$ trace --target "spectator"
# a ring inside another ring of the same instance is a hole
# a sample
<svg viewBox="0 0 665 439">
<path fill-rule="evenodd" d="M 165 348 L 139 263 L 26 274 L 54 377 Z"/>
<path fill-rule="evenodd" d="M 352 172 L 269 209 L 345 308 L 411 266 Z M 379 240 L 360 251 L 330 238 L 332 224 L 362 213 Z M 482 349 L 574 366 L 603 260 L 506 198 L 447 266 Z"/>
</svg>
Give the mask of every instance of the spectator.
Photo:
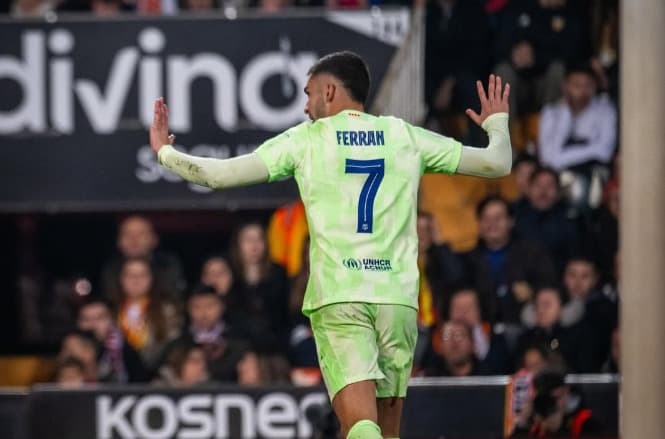
<svg viewBox="0 0 665 439">
<path fill-rule="evenodd" d="M 139 355 L 126 340 L 114 321 L 111 307 L 105 300 L 93 297 L 88 299 L 79 307 L 77 325 L 80 330 L 93 332 L 101 347 L 97 360 L 98 370 L 98 381 L 103 382 L 125 383 L 130 382 L 146 382 L 148 377 Z"/>
<path fill-rule="evenodd" d="M 596 96 L 597 85 L 594 72 L 588 66 L 574 66 L 568 69 L 563 87 L 564 97 L 559 102 L 546 105 L 541 114 L 539 134 L 539 154 L 541 163 L 559 172 L 566 172 L 565 176 L 570 182 L 569 198 L 580 207 L 597 206 L 600 202 L 601 193 L 592 194 L 592 185 L 601 186 L 609 173 L 609 165 L 616 148 L 617 115 L 616 109 L 607 96 Z"/>
<path fill-rule="evenodd" d="M 169 366 L 168 359 L 174 349 L 195 345 L 200 346 L 204 352 L 210 377 L 213 381 L 224 382 L 237 382 L 237 366 L 248 348 L 247 344 L 235 336 L 232 328 L 225 318 L 225 310 L 224 299 L 220 296 L 210 287 L 201 286 L 194 289 L 189 298 L 187 305 L 187 309 L 189 325 L 181 336 L 169 343 L 165 350 L 165 357 Z"/>
<path fill-rule="evenodd" d="M 591 328 L 602 328 L 609 324 L 611 329 L 616 322 L 616 316 L 612 317 L 612 313 L 605 314 L 606 323 L 599 320 L 588 318 L 596 311 L 586 311 L 587 298 L 593 303 L 592 308 L 600 301 L 612 303 L 605 293 L 598 288 L 598 276 L 592 261 L 581 256 L 572 258 L 566 265 L 564 272 L 563 281 L 566 294 L 570 300 L 563 306 L 561 320 L 561 324 L 567 328 L 585 320 Z M 522 314 L 522 320 L 525 326 L 530 328 L 535 326 L 536 322 L 535 310 L 532 302 L 524 307 Z M 609 340 L 609 332 L 605 336 L 601 331 L 599 340 Z M 603 357 L 607 354 L 605 349 Z"/>
<path fill-rule="evenodd" d="M 421 273 L 421 281 L 425 279 L 431 291 L 431 299 L 434 309 L 440 309 L 452 291 L 462 283 L 463 277 L 463 267 L 460 260 L 442 240 L 438 232 L 433 216 L 427 212 L 419 211 L 417 218 L 418 248 L 419 265 Z"/>
<path fill-rule="evenodd" d="M 579 252 L 580 241 L 577 222 L 569 216 L 570 212 L 566 203 L 560 199 L 558 176 L 556 172 L 548 168 L 541 168 L 534 171 L 531 178 L 527 198 L 517 205 L 515 209 L 515 230 L 522 238 L 540 242 L 546 248 L 553 259 L 558 273 L 562 273 L 565 262 Z"/>
<path fill-rule="evenodd" d="M 530 374 L 534 375 L 547 368 L 550 367 L 549 350 L 546 346 L 537 344 L 526 348 L 521 358 L 520 365 L 520 369 L 525 371 Z"/>
<path fill-rule="evenodd" d="M 14 0 L 10 9 L 10 15 L 15 18 L 42 18 L 49 13 L 53 11 L 53 4 L 48 0 Z"/>
<path fill-rule="evenodd" d="M 435 339 L 433 345 L 439 345 L 431 350 L 425 360 L 424 365 L 424 374 L 427 376 L 451 376 L 458 377 L 484 375 L 485 371 L 477 360 L 474 354 L 475 350 L 472 332 L 472 329 L 464 323 L 455 321 L 449 321 L 444 323 L 441 330 L 434 334 Z"/>
<path fill-rule="evenodd" d="M 200 279 L 201 284 L 212 287 L 223 300 L 224 306 L 224 317 L 227 323 L 237 326 L 241 324 L 238 306 L 239 298 L 235 286 L 235 280 L 231 265 L 227 257 L 219 255 L 214 255 L 206 259 L 202 267 Z"/>
<path fill-rule="evenodd" d="M 186 286 L 180 262 L 174 255 L 157 250 L 159 239 L 151 222 L 143 216 L 135 215 L 126 218 L 120 223 L 117 239 L 118 254 L 111 258 L 105 265 L 101 274 L 101 286 L 105 295 L 110 298 L 115 286 L 125 258 L 145 258 L 149 260 L 154 274 L 160 285 L 165 289 L 164 293 L 170 298 L 177 301 L 182 298 L 182 293 Z"/>
<path fill-rule="evenodd" d="M 600 366 L 610 353 L 610 341 L 613 330 L 618 323 L 618 309 L 617 298 L 613 295 L 607 295 L 615 292 L 610 289 L 600 288 L 598 275 L 595 265 L 590 259 L 583 257 L 578 257 L 570 260 L 567 265 L 564 275 L 564 283 L 568 294 L 571 300 L 580 303 L 584 311 L 583 316 L 583 322 L 594 331 L 597 342 L 597 366 Z"/>
<path fill-rule="evenodd" d="M 73 358 L 79 361 L 83 368 L 83 378 L 85 382 L 92 383 L 97 382 L 98 373 L 97 370 L 97 362 L 99 346 L 92 332 L 78 330 L 69 333 L 63 339 L 58 357 L 60 363 L 64 363 L 66 359 Z"/>
<path fill-rule="evenodd" d="M 430 0 L 426 4 L 425 70 L 426 74 L 425 87 L 431 122 L 441 125 L 439 130 L 450 135 L 456 134 L 451 127 L 450 121 L 444 118 L 463 113 L 468 108 L 474 108 L 478 106 L 476 86 L 476 80 L 485 76 L 489 69 L 490 35 L 489 23 L 480 1 L 472 0 Z M 482 130 L 471 131 L 460 137 L 470 144 L 480 143 Z"/>
<path fill-rule="evenodd" d="M 269 244 L 270 254 L 273 261 L 283 266 L 286 270 L 289 277 L 294 277 L 300 272 L 302 267 L 305 244 L 308 239 L 308 226 L 304 206 L 301 199 L 285 206 L 281 207 L 274 212 L 270 219 L 267 231 L 267 237 Z"/>
<path fill-rule="evenodd" d="M 522 356 L 528 347 L 539 344 L 549 346 L 552 364 L 556 365 L 565 364 L 569 370 L 580 373 L 587 373 L 594 372 L 594 362 L 596 341 L 594 335 L 586 325 L 580 324 L 566 328 L 561 323 L 561 298 L 558 290 L 548 287 L 544 287 L 538 290 L 534 299 L 536 318 L 536 326 L 522 334 L 518 343 L 518 353 Z"/>
<path fill-rule="evenodd" d="M 543 371 L 534 378 L 535 393 L 532 403 L 532 415 L 527 426 L 517 430 L 513 437 L 567 437 L 575 439 L 595 435 L 600 432 L 599 423 L 593 416 L 593 412 L 582 404 L 583 398 L 577 391 L 573 391 L 565 382 L 564 375 L 559 372 Z"/>
<path fill-rule="evenodd" d="M 521 307 L 532 297 L 534 288 L 539 285 L 556 281 L 556 272 L 547 252 L 537 243 L 526 241 L 512 235 L 513 223 L 509 206 L 503 198 L 491 196 L 485 199 L 478 205 L 477 212 L 480 240 L 476 248 L 466 255 L 467 275 L 481 296 L 481 308 L 484 315 L 488 316 L 488 320 L 507 324 L 506 335 L 510 346 L 519 327 Z"/>
<path fill-rule="evenodd" d="M 508 421 L 511 429 L 528 427 L 532 413 L 533 393 L 533 377 L 542 371 L 551 366 L 549 359 L 549 347 L 542 345 L 534 345 L 527 347 L 520 359 L 518 366 L 518 370 L 511 378 L 509 384 L 510 390 L 509 390 L 512 400 L 511 404 L 512 410 Z"/>
<path fill-rule="evenodd" d="M 462 322 L 471 328 L 473 338 L 475 355 L 484 370 L 489 374 L 505 374 L 512 371 L 512 363 L 507 343 L 503 334 L 497 333 L 489 322 L 483 321 L 481 315 L 480 300 L 477 292 L 472 289 L 462 289 L 455 291 L 451 296 L 447 316 L 447 320 Z"/>
<path fill-rule="evenodd" d="M 219 255 L 215 255 L 206 259 L 201 270 L 200 282 L 205 285 L 214 289 L 217 294 L 225 300 L 229 300 L 231 291 L 233 290 L 234 278 L 233 273 L 229 262 L 226 257 Z"/>
<path fill-rule="evenodd" d="M 264 355 L 251 351 L 247 351 L 237 367 L 238 379 L 238 385 L 255 387 L 289 383 L 289 377 L 290 373 L 288 364 L 283 356 L 277 355 L 270 353 Z"/>
<path fill-rule="evenodd" d="M 85 385 L 86 381 L 85 370 L 85 366 L 81 360 L 75 357 L 65 357 L 58 361 L 55 373 L 55 382 L 59 387 L 67 389 L 79 388 Z"/>
<path fill-rule="evenodd" d="M 264 228 L 259 223 L 249 223 L 242 226 L 234 236 L 234 242 L 232 248 L 232 261 L 235 273 L 235 277 L 238 281 L 238 296 L 239 306 L 244 317 L 245 325 L 243 329 L 247 332 L 254 344 L 261 348 L 271 348 L 280 352 L 286 352 L 288 333 L 290 328 L 289 309 L 289 284 L 284 268 L 270 261 Z"/>
<path fill-rule="evenodd" d="M 594 57 L 592 61 L 592 66 L 599 79 L 599 88 L 604 92 L 608 92 L 613 101 L 617 102 L 619 95 L 618 91 L 619 75 L 618 69 L 619 61 L 618 57 L 619 53 L 619 0 L 595 0 L 593 6 L 592 21 L 594 24 L 593 40 L 594 46 Z"/>
<path fill-rule="evenodd" d="M 137 258 L 130 258 L 125 261 L 121 268 L 117 286 L 114 296 L 119 307 L 118 320 L 119 325 L 129 344 L 140 353 L 144 363 L 150 370 L 155 371 L 162 354 L 162 350 L 168 341 L 178 336 L 181 324 L 181 320 L 177 309 L 175 305 L 163 299 L 153 276 L 150 263 L 147 259 Z"/>
<path fill-rule="evenodd" d="M 459 285 L 463 276 L 463 268 L 457 256 L 453 254 L 449 247 L 442 242 L 437 231 L 435 221 L 430 213 L 419 211 L 417 218 L 418 248 L 418 265 L 420 273 L 420 279 L 418 323 L 419 334 L 414 361 L 417 365 L 422 358 L 431 337 L 431 330 L 437 322 L 437 310 L 441 309 L 455 286 Z"/>
<path fill-rule="evenodd" d="M 518 194 L 516 203 L 522 202 L 527 196 L 530 179 L 534 172 L 538 167 L 538 163 L 535 157 L 527 154 L 521 154 L 513 160 L 512 173 L 514 177 Z"/>
<path fill-rule="evenodd" d="M 590 57 L 590 42 L 582 19 L 573 13 L 571 2 L 564 0 L 512 0 L 499 18 L 498 33 L 495 39 L 495 57 L 499 62 L 494 71 L 511 85 L 510 108 L 512 116 L 520 116 L 539 112 L 543 105 L 557 100 L 561 94 L 561 86 L 565 73 L 564 65 Z"/>
<path fill-rule="evenodd" d="M 616 108 L 606 96 L 596 96 L 597 86 L 594 73 L 589 66 L 573 66 L 568 69 L 563 87 L 564 95 L 561 101 L 546 105 L 542 112 L 540 128 L 539 150 L 541 163 L 560 172 L 566 170 L 586 167 L 591 163 L 598 162 L 607 166 L 612 158 L 616 147 L 616 137 L 617 119 Z"/>
<path fill-rule="evenodd" d="M 160 371 L 160 378 L 153 383 L 160 386 L 177 387 L 192 387 L 205 385 L 211 383 L 208 363 L 206 357 L 205 350 L 202 346 L 194 344 L 181 344 L 169 352 L 166 365 Z"/>
</svg>

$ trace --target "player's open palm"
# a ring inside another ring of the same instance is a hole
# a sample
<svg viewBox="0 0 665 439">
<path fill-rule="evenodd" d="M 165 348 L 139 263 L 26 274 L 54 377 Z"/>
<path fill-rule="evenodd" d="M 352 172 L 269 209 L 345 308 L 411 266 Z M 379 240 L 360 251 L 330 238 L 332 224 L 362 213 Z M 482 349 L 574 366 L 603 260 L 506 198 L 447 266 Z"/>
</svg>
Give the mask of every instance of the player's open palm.
<svg viewBox="0 0 665 439">
<path fill-rule="evenodd" d="M 489 79 L 487 95 L 481 81 L 477 81 L 477 90 L 481 105 L 481 110 L 480 115 L 471 109 L 467 109 L 466 113 L 474 122 L 480 126 L 490 115 L 498 113 L 509 112 L 509 101 L 510 87 L 508 83 L 503 86 L 500 76 L 490 75 Z"/>
<path fill-rule="evenodd" d="M 169 135 L 168 124 L 168 109 L 162 98 L 158 98 L 155 102 L 154 107 L 154 115 L 153 122 L 150 129 L 150 144 L 153 151 L 157 153 L 165 144 L 172 144 L 175 139 L 175 135 Z"/>
</svg>

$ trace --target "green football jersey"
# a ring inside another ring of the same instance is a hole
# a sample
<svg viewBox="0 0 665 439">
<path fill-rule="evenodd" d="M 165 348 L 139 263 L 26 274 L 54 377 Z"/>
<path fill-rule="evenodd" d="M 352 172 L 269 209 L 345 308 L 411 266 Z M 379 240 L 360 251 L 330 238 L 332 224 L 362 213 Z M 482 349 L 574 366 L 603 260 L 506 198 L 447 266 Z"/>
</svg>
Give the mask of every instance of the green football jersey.
<svg viewBox="0 0 665 439">
<path fill-rule="evenodd" d="M 300 124 L 265 142 L 256 151 L 267 167 L 272 182 L 294 175 L 305 207 L 310 233 L 310 275 L 303 307 L 305 314 L 330 303 L 353 302 L 406 305 L 417 309 L 419 273 L 417 265 L 418 238 L 416 230 L 418 186 L 423 172 L 455 173 L 459 163 L 462 145 L 457 141 L 411 125 L 400 119 L 392 117 L 377 117 L 348 109 L 334 116 Z"/>
</svg>

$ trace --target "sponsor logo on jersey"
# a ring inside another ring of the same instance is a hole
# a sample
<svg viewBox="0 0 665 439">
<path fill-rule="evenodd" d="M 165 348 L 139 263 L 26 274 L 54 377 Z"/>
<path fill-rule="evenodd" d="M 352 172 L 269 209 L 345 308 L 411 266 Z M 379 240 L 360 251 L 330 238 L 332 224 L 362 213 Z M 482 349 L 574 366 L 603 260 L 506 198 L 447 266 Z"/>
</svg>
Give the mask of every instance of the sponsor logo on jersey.
<svg viewBox="0 0 665 439">
<path fill-rule="evenodd" d="M 336 131 L 336 136 L 338 145 L 343 146 L 383 146 L 385 142 L 384 132 L 379 130 L 370 130 L 368 131 Z"/>
<path fill-rule="evenodd" d="M 342 261 L 343 265 L 348 269 L 358 271 L 364 270 L 365 271 L 392 271 L 391 260 L 387 259 L 373 258 L 365 258 L 361 259 L 351 258 L 347 258 Z"/>
<path fill-rule="evenodd" d="M 362 269 L 362 263 L 360 259 L 348 258 L 349 259 L 345 259 L 342 261 L 344 266 L 349 269 L 358 271 Z"/>
</svg>

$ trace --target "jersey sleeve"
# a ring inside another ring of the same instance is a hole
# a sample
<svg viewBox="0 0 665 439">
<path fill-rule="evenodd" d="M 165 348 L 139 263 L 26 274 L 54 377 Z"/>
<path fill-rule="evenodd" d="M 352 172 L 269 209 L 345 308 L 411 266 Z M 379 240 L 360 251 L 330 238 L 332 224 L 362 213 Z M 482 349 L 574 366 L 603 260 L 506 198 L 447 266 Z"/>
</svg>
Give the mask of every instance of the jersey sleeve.
<svg viewBox="0 0 665 439">
<path fill-rule="evenodd" d="M 302 150 L 307 141 L 309 122 L 304 122 L 264 142 L 256 151 L 257 154 L 264 163 L 269 173 L 269 181 L 276 181 L 293 175 L 303 157 Z"/>
<path fill-rule="evenodd" d="M 425 129 L 407 124 L 407 129 L 415 147 L 420 153 L 423 165 L 423 172 L 432 173 L 444 173 L 451 174 L 455 173 L 460 161 L 462 149 L 462 144 L 454 139 Z"/>
</svg>

